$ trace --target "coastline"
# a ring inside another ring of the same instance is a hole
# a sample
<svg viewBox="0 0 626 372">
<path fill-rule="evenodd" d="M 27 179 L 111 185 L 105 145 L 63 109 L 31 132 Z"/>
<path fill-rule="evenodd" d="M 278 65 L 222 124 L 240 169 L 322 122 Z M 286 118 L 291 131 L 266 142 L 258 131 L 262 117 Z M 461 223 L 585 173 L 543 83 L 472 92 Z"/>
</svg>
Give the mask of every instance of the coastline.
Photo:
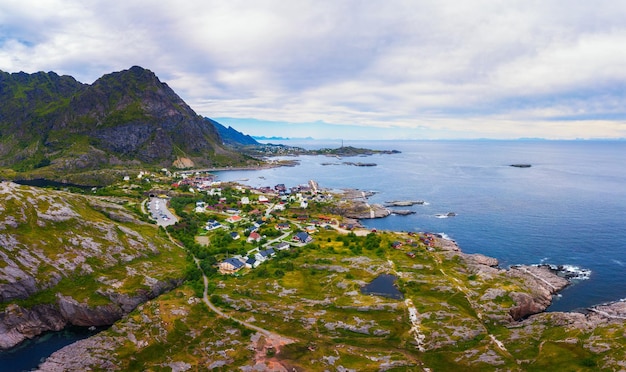
<svg viewBox="0 0 626 372">
<path fill-rule="evenodd" d="M 564 288 L 577 284 L 574 280 L 589 279 L 590 271 L 586 269 L 574 268 L 561 264 L 534 264 L 530 265 L 514 264 L 507 268 L 498 268 L 502 270 L 516 270 L 525 274 L 537 281 L 539 286 L 550 292 L 550 302 L 542 299 L 538 307 L 521 311 L 517 317 L 521 319 L 534 314 L 544 313 Z M 364 191 L 356 189 L 345 189 L 338 195 L 360 205 L 355 208 L 359 213 L 347 212 L 346 217 L 351 218 L 356 228 L 350 231 L 359 236 L 364 236 L 372 232 L 362 225 L 360 221 L 364 219 L 384 218 L 396 212 L 388 207 L 403 206 L 423 205 L 425 200 L 399 200 L 389 201 L 384 204 L 368 204 L 367 199 L 376 193 L 369 191 Z M 592 312 L 599 316 L 606 315 L 615 319 L 626 319 L 626 305 L 622 306 L 626 301 L 626 299 L 617 299 L 588 307 L 566 311 L 549 312 L 566 314 L 573 313 L 587 314 Z M 439 238 L 438 243 L 442 249 L 457 253 L 465 259 L 475 264 L 486 266 L 493 268 L 498 267 L 498 258 L 489 257 L 479 253 L 469 254 L 463 252 L 456 241 L 434 234 Z M 594 310 L 597 308 L 608 308 L 608 312 Z M 390 232 L 401 233 L 403 231 L 394 231 Z M 408 209 L 406 212 L 416 213 Z"/>
<path fill-rule="evenodd" d="M 456 241 L 448 239 L 443 235 L 431 234 L 435 244 L 433 249 L 439 249 L 452 263 L 458 255 L 461 264 L 452 268 L 440 269 L 443 276 L 453 278 L 456 273 L 465 270 L 468 278 L 475 276 L 482 278 L 504 276 L 512 278 L 519 278 L 526 283 L 525 288 L 529 289 L 529 293 L 519 292 L 511 292 L 510 298 L 517 304 L 508 311 L 508 315 L 503 318 L 494 317 L 494 319 L 510 322 L 510 327 L 514 328 L 547 323 L 562 323 L 576 327 L 583 328 L 596 327 L 611 322 L 623 322 L 626 317 L 626 304 L 622 301 L 617 301 L 607 304 L 598 305 L 588 308 L 588 313 L 570 312 L 555 312 L 549 313 L 545 311 L 559 291 L 570 284 L 547 266 L 514 265 L 506 269 L 499 268 L 497 259 L 478 254 L 467 254 L 462 251 Z M 456 283 L 457 292 L 465 295 L 472 308 L 476 309 L 479 319 L 486 315 L 482 311 L 484 304 L 472 298 L 472 279 L 467 283 Z M 495 285 L 487 291 L 490 297 L 485 297 L 488 303 L 495 303 L 497 299 L 507 294 L 499 285 Z M 363 198 L 362 205 L 371 209 L 365 196 L 371 193 L 358 190 L 350 191 L 356 199 Z M 389 230 L 384 231 L 380 233 L 389 233 L 399 234 L 407 239 L 412 235 L 408 233 Z M 372 230 L 364 229 L 351 230 L 357 235 L 361 236 L 369 234 Z M 368 218 L 381 218 L 372 216 L 371 211 Z M 448 288 L 439 288 L 438 290 L 444 290 Z M 497 339 L 494 343 L 500 343 Z"/>
</svg>

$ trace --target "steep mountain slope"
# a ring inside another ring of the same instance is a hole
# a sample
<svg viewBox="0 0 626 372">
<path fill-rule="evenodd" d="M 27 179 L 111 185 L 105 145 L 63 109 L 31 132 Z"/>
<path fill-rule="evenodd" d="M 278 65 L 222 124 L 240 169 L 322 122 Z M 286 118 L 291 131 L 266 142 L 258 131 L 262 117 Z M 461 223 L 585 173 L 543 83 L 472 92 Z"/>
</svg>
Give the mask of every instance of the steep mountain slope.
<svg viewBox="0 0 626 372">
<path fill-rule="evenodd" d="M 53 72 L 32 74 L 0 72 L 0 167 L 10 167 L 15 171 L 48 178 L 58 173 L 77 173 L 118 166 L 137 167 L 144 165 L 167 166 L 209 166 L 242 165 L 252 160 L 224 147 L 216 127 L 197 114 L 166 84 L 161 82 L 153 72 L 134 65 L 131 69 L 105 75 L 90 85 L 82 84 L 68 76 L 59 76 Z"/>
<path fill-rule="evenodd" d="M 56 191 L 21 186 L 3 181 L 0 185 L 0 348 L 10 347 L 25 339 L 48 330 L 58 330 L 69 324 L 86 326 L 111 324 L 143 302 L 181 283 L 185 265 L 184 252 L 158 233 L 156 227 L 138 220 L 120 205 L 100 199 Z"/>
<path fill-rule="evenodd" d="M 205 118 L 205 120 L 211 123 L 217 130 L 219 134 L 222 139 L 224 144 L 232 146 L 237 146 L 260 145 L 254 138 L 249 135 L 244 134 L 231 127 L 226 127 L 218 122 L 213 120 L 209 118 Z"/>
</svg>

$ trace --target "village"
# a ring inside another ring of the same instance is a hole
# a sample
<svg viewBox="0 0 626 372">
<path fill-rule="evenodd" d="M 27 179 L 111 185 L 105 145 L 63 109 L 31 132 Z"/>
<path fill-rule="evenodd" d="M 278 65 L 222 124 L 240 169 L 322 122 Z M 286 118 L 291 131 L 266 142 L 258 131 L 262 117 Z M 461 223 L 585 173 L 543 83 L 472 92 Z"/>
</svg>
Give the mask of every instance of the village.
<svg viewBox="0 0 626 372">
<path fill-rule="evenodd" d="M 194 237 L 195 243 L 209 248 L 215 258 L 213 265 L 220 274 L 239 276 L 242 271 L 255 269 L 281 252 L 287 252 L 294 248 L 301 247 L 314 242 L 316 233 L 323 229 L 364 236 L 377 231 L 364 229 L 357 220 L 327 213 L 322 205 L 336 205 L 342 196 L 322 188 L 312 179 L 306 184 L 289 187 L 282 183 L 271 186 L 253 187 L 231 182 L 219 182 L 213 174 L 205 172 L 181 172 L 175 175 L 178 180 L 171 184 L 172 189 L 196 196 L 192 199 L 186 198 L 185 209 L 179 210 L 180 214 L 187 215 L 191 214 L 199 219 L 202 223 Z M 168 204 L 169 197 L 162 194 L 149 199 L 148 206 L 152 219 L 159 225 L 165 227 L 174 225 L 180 220 L 172 210 L 172 206 L 162 208 L 161 204 Z M 405 242 L 395 241 L 389 244 L 391 248 L 399 249 L 408 244 L 413 247 L 418 247 L 418 242 L 424 247 L 433 247 L 435 234 L 423 233 L 415 239 L 409 239 Z M 344 190 L 344 195 L 363 194 L 356 190 Z M 415 254 L 409 250 L 406 255 L 413 258 Z"/>
<path fill-rule="evenodd" d="M 178 189 L 196 195 L 192 210 L 188 212 L 200 217 L 204 224 L 194 240 L 200 245 L 209 246 L 213 244 L 211 238 L 218 234 L 224 236 L 234 252 L 227 248 L 225 254 L 217 254 L 216 257 L 223 256 L 215 264 L 220 274 L 228 274 L 239 275 L 240 271 L 247 269 L 252 270 L 273 257 L 279 252 L 313 243 L 315 233 L 322 229 L 335 229 L 347 231 L 355 227 L 354 221 L 342 222 L 340 217 L 324 215 L 316 206 L 320 203 L 330 203 L 336 197 L 328 191 L 321 189 L 313 179 L 306 184 L 290 187 L 280 184 L 255 188 L 233 183 L 224 183 L 217 181 L 213 175 L 198 172 L 181 174 L 180 180 L 172 184 L 173 189 Z M 169 208 L 158 207 L 163 199 L 162 195 L 150 199 L 148 208 L 152 213 L 152 217 L 159 225 L 166 226 L 174 225 L 178 220 L 177 216 L 163 211 Z M 206 222 L 201 218 L 206 216 Z"/>
</svg>

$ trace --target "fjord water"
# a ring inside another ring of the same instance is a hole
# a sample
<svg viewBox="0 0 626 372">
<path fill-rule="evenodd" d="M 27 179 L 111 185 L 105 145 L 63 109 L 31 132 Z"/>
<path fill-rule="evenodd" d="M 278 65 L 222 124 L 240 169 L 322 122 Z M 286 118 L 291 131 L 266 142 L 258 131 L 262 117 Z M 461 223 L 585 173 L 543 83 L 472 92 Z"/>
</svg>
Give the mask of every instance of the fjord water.
<svg viewBox="0 0 626 372">
<path fill-rule="evenodd" d="M 442 233 L 455 240 L 464 252 L 485 254 L 499 259 L 502 267 L 517 264 L 568 264 L 592 270 L 590 279 L 577 282 L 564 291 L 548 310 L 557 311 L 573 310 L 626 297 L 626 141 L 351 141 L 343 144 L 349 146 L 402 151 L 398 154 L 350 158 L 299 156 L 300 165 L 259 171 L 231 171 L 218 173 L 219 180 L 238 180 L 253 186 L 273 186 L 279 183 L 294 186 L 314 179 L 324 188 L 352 188 L 377 191 L 369 202 L 378 203 L 394 200 L 425 200 L 427 204 L 410 207 L 417 214 L 406 216 L 392 216 L 382 219 L 362 221 L 367 227 L 400 231 L 426 231 Z M 341 142 L 283 141 L 284 144 L 308 148 L 339 147 Z M 346 166 L 343 161 L 377 163 L 375 167 Z M 515 168 L 509 164 L 530 163 L 531 168 Z M 456 217 L 441 218 L 446 212 L 456 212 Z"/>
<path fill-rule="evenodd" d="M 39 364 L 54 352 L 74 342 L 92 336 L 102 329 L 92 330 L 85 327 L 70 327 L 58 332 L 49 332 L 30 340 L 28 340 L 10 350 L 0 352 L 0 371 L 5 372 L 13 372 L 28 371 L 36 369 Z"/>
</svg>

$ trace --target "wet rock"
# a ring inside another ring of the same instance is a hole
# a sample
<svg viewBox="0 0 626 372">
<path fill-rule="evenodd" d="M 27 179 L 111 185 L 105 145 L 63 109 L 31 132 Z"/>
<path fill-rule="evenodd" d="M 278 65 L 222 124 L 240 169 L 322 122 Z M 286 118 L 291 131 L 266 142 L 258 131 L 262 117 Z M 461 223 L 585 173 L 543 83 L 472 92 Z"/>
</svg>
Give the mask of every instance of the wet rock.
<svg viewBox="0 0 626 372">
<path fill-rule="evenodd" d="M 30 309 L 26 309 L 14 304 L 7 306 L 4 312 L 0 313 L 0 348 L 4 349 L 12 347 L 27 339 L 31 338 L 45 331 L 58 331 L 64 328 L 67 324 L 66 320 L 54 305 L 39 305 Z"/>
<path fill-rule="evenodd" d="M 115 339 L 98 334 L 89 338 L 81 340 L 69 345 L 54 353 L 41 364 L 36 371 L 43 372 L 57 372 L 84 371 L 97 369 L 105 371 L 119 370 L 121 368 L 115 364 L 115 358 L 111 350 L 119 346 Z"/>
<path fill-rule="evenodd" d="M 514 320 L 520 320 L 530 315 L 539 313 L 545 310 L 552 302 L 552 296 L 567 286 L 569 282 L 556 274 L 547 267 L 527 266 L 512 266 L 507 274 L 513 276 L 522 277 L 527 283 L 527 287 L 531 293 L 524 293 L 514 292 L 510 294 L 511 298 L 515 301 L 516 305 L 510 309 L 509 313 Z"/>
</svg>

